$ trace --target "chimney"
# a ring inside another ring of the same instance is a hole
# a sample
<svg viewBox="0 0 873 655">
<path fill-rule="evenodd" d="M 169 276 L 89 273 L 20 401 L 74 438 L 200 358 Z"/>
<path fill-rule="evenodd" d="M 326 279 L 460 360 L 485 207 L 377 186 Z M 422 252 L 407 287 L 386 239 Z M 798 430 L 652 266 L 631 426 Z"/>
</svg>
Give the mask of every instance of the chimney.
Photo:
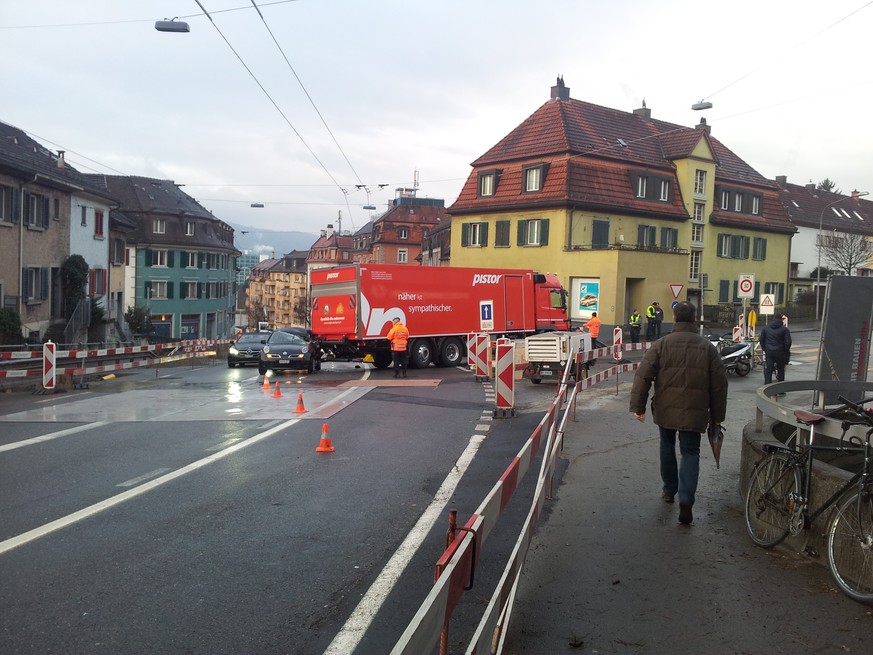
<svg viewBox="0 0 873 655">
<path fill-rule="evenodd" d="M 711 134 L 711 127 L 707 125 L 705 118 L 701 117 L 699 124 L 695 126 L 695 129 L 704 130 L 707 134 Z"/>
<path fill-rule="evenodd" d="M 333 236 L 334 232 L 334 228 L 333 224 L 328 224 L 327 226 L 326 233 L 326 237 L 329 238 Z"/>
<path fill-rule="evenodd" d="M 633 110 L 633 114 L 639 116 L 645 122 L 651 122 L 651 110 L 646 107 L 645 98 L 642 102 L 642 107 L 637 109 Z"/>
<path fill-rule="evenodd" d="M 562 76 L 558 76 L 557 81 L 555 86 L 551 87 L 551 98 L 559 100 L 570 100 L 569 89 L 570 88 L 565 86 Z"/>
<path fill-rule="evenodd" d="M 775 176 L 775 182 L 776 180 L 777 184 L 783 187 L 787 186 L 787 176 L 785 175 Z"/>
<path fill-rule="evenodd" d="M 57 166 L 60 169 L 64 169 L 65 165 L 65 161 L 64 157 L 66 152 L 62 150 L 58 150 L 57 153 L 58 153 Z"/>
<path fill-rule="evenodd" d="M 816 185 L 814 182 L 810 182 L 805 185 L 806 190 L 815 191 L 816 189 Z"/>
</svg>

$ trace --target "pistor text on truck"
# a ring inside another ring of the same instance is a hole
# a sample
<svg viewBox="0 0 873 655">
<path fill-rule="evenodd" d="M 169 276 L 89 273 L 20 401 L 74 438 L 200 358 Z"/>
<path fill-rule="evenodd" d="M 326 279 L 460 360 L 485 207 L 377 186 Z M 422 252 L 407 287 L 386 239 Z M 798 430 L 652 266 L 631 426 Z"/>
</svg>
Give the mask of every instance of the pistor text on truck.
<svg viewBox="0 0 873 655">
<path fill-rule="evenodd" d="M 410 367 L 423 368 L 432 363 L 439 366 L 457 366 L 466 363 L 466 341 L 468 334 L 479 333 L 520 338 L 536 333 L 568 330 L 567 293 L 555 276 L 527 270 L 362 264 L 312 270 L 311 276 L 312 333 L 327 356 L 342 359 L 371 358 L 377 368 L 387 368 L 391 362 L 391 351 L 385 336 L 397 316 L 410 330 Z"/>
</svg>

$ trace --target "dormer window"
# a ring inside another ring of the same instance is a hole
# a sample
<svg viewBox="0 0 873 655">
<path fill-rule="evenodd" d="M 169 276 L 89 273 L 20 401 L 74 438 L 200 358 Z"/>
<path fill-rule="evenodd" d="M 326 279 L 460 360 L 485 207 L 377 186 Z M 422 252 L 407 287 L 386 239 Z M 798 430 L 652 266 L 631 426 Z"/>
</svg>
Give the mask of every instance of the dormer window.
<svg viewBox="0 0 873 655">
<path fill-rule="evenodd" d="M 641 200 L 664 202 L 670 202 L 672 191 L 672 183 L 671 178 L 664 175 L 649 171 L 629 171 L 632 189 L 635 198 Z"/>
<path fill-rule="evenodd" d="M 407 227 L 399 227 L 398 230 L 398 238 L 402 240 L 405 240 L 409 238 L 409 228 Z"/>
<path fill-rule="evenodd" d="M 541 192 L 543 188 L 543 184 L 546 166 L 545 164 L 536 164 L 538 165 L 525 166 L 522 171 L 523 189 L 523 193 L 532 193 Z"/>
<path fill-rule="evenodd" d="M 636 195 L 637 198 L 645 198 L 646 196 L 648 184 L 648 178 L 645 176 L 639 176 L 637 180 L 637 184 Z"/>
</svg>

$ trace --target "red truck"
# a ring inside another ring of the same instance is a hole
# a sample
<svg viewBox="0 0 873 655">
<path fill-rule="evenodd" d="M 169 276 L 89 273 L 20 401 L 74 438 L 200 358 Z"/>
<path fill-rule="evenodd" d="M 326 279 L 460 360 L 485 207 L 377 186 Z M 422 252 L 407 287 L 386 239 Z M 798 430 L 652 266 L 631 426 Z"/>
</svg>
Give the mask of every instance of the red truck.
<svg viewBox="0 0 873 655">
<path fill-rule="evenodd" d="M 385 337 L 396 315 L 410 330 L 410 367 L 423 368 L 432 363 L 441 366 L 458 366 L 466 361 L 466 338 L 469 333 L 480 332 L 517 337 L 553 330 L 568 331 L 567 293 L 555 276 L 526 270 L 444 267 L 428 267 L 361 263 L 352 265 L 313 270 L 310 277 L 312 317 L 312 332 L 326 354 L 338 358 L 362 358 L 370 355 L 376 367 L 385 369 L 392 362 L 389 344 Z"/>
</svg>

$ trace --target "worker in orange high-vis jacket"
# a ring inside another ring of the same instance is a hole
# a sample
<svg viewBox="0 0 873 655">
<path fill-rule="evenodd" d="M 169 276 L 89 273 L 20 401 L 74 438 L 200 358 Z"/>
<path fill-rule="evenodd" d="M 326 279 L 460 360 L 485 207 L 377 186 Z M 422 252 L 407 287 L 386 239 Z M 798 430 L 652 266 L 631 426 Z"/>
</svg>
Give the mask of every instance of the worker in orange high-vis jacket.
<svg viewBox="0 0 873 655">
<path fill-rule="evenodd" d="M 604 345 L 599 340 L 599 333 L 602 325 L 601 321 L 598 317 L 596 312 L 593 312 L 589 321 L 583 324 L 583 327 L 587 329 L 592 336 L 592 347 L 603 347 Z"/>
<path fill-rule="evenodd" d="M 410 334 L 408 328 L 401 322 L 398 316 L 393 319 L 393 325 L 387 334 L 387 338 L 391 344 L 392 355 L 394 366 L 394 378 L 398 377 L 402 370 L 402 377 L 407 378 L 408 344 Z"/>
</svg>

